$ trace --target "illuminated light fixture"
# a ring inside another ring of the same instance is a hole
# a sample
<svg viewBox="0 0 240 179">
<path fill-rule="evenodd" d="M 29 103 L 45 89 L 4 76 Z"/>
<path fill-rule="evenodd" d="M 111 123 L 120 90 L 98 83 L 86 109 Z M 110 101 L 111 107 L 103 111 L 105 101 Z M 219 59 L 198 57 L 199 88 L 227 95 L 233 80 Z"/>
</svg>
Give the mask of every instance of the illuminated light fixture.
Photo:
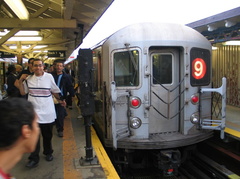
<svg viewBox="0 0 240 179">
<path fill-rule="evenodd" d="M 217 50 L 219 48 L 212 46 L 212 50 Z"/>
<path fill-rule="evenodd" d="M 196 105 L 197 103 L 198 105 L 199 99 L 199 95 L 197 94 L 195 94 L 191 96 L 191 100 L 192 104 Z"/>
<path fill-rule="evenodd" d="M 135 109 L 139 107 L 140 107 L 141 103 L 141 102 L 140 98 L 133 96 L 131 96 L 130 99 L 130 107 L 135 108 Z"/>
<path fill-rule="evenodd" d="M 0 31 L 0 36 L 4 36 L 10 31 L 6 29 L 5 29 L 2 31 Z"/>
<path fill-rule="evenodd" d="M 9 39 L 7 40 L 10 41 L 41 41 L 42 39 L 42 37 L 38 36 L 40 37 L 12 37 Z"/>
<path fill-rule="evenodd" d="M 39 31 L 20 31 L 16 33 L 15 36 L 35 36 L 39 35 Z M 9 31 L 10 33 L 10 31 L 6 29 L 2 32 L 0 32 L 0 36 L 5 36 Z"/>
<path fill-rule="evenodd" d="M 139 118 L 135 117 L 134 117 L 130 119 L 130 127 L 134 129 L 137 129 L 141 126 L 142 122 Z"/>
<path fill-rule="evenodd" d="M 34 49 L 39 49 L 47 47 L 47 45 L 38 45 L 33 48 Z M 28 49 L 30 46 L 23 45 L 21 48 L 22 49 Z M 17 46 L 9 46 L 10 49 L 17 49 Z"/>
<path fill-rule="evenodd" d="M 34 49 L 39 49 L 44 48 L 49 46 L 47 45 L 38 45 L 33 48 Z"/>
<path fill-rule="evenodd" d="M 213 31 L 217 29 L 215 26 L 211 25 L 207 25 L 208 29 L 208 31 Z"/>
<path fill-rule="evenodd" d="M 191 115 L 190 120 L 193 124 L 198 124 L 200 122 L 200 118 L 198 113 L 195 113 Z"/>
<path fill-rule="evenodd" d="M 231 21 L 227 20 L 225 22 L 225 27 L 231 27 L 237 24 L 236 23 L 236 22 Z"/>
<path fill-rule="evenodd" d="M 224 45 L 240 45 L 240 41 L 227 41 L 222 44 Z"/>
<path fill-rule="evenodd" d="M 46 53 L 49 51 L 47 50 L 41 51 L 39 50 L 35 50 L 37 51 L 33 51 L 33 53 L 37 53 L 41 52 Z"/>
<path fill-rule="evenodd" d="M 35 36 L 39 35 L 39 31 L 20 31 L 16 33 L 15 36 Z"/>
<path fill-rule="evenodd" d="M 19 19 L 24 20 L 28 20 L 29 18 L 29 13 L 22 1 L 23 0 L 4 0 L 5 2 L 12 10 L 18 17 Z"/>
</svg>

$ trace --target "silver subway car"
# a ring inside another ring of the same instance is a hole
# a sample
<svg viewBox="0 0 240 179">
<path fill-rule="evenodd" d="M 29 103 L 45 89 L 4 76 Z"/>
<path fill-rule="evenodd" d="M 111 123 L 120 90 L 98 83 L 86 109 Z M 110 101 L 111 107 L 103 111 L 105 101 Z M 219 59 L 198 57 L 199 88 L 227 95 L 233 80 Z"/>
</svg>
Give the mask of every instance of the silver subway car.
<svg viewBox="0 0 240 179">
<path fill-rule="evenodd" d="M 147 151 L 147 155 L 154 166 L 160 169 L 166 175 L 175 173 L 182 160 L 183 154 L 180 148 L 198 143 L 212 137 L 212 129 L 221 129 L 222 125 L 222 121 L 214 125 L 211 116 L 211 94 L 205 89 L 211 89 L 211 45 L 207 39 L 196 31 L 183 25 L 163 23 L 140 23 L 128 26 L 118 31 L 107 38 L 104 42 L 93 49 L 94 80 L 95 98 L 95 104 L 94 125 L 105 147 L 113 148 L 116 152 L 121 151 L 125 153 L 121 162 L 118 156 L 116 162 L 123 163 L 134 167 L 137 160 L 137 166 L 145 165 L 145 154 L 140 154 Z"/>
</svg>

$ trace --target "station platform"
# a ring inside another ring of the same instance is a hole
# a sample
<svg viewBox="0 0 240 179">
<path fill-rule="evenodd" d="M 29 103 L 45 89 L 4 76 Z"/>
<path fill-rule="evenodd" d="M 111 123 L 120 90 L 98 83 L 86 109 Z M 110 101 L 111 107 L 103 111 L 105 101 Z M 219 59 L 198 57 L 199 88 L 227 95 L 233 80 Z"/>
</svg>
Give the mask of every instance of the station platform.
<svg viewBox="0 0 240 179">
<path fill-rule="evenodd" d="M 30 169 L 25 167 L 26 163 L 28 162 L 28 158 L 29 154 L 25 154 L 19 163 L 14 167 L 10 173 L 17 179 L 86 179 L 120 179 L 105 151 L 93 128 L 91 128 L 91 136 L 93 148 L 93 153 L 94 159 L 90 162 L 85 162 L 86 152 L 85 148 L 86 144 L 85 133 L 84 118 L 78 118 L 80 115 L 80 111 L 78 107 L 74 103 L 73 110 L 67 109 L 68 115 L 65 119 L 64 134 L 63 138 L 58 137 L 56 129 L 54 126 L 53 133 L 53 140 L 52 142 L 54 151 L 53 156 L 54 156 L 54 160 L 50 162 L 47 162 L 44 155 L 42 153 L 42 145 L 41 143 L 40 161 L 38 167 Z M 225 134 L 228 134 L 240 140 L 240 108 L 234 107 L 228 105 L 226 111 L 226 123 Z"/>
<path fill-rule="evenodd" d="M 240 140 L 240 108 L 228 105 L 227 104 L 226 111 L 226 124 L 225 133 L 229 134 L 235 138 L 239 140 Z"/>
<path fill-rule="evenodd" d="M 86 152 L 85 148 L 86 144 L 85 133 L 84 118 L 77 118 L 80 114 L 79 108 L 74 104 L 73 109 L 67 109 L 68 116 L 65 118 L 64 125 L 64 138 L 57 137 L 57 131 L 54 125 L 53 132 L 53 138 L 52 143 L 54 152 L 53 155 L 54 158 L 53 161 L 49 162 L 45 160 L 45 155 L 42 154 L 42 144 L 41 142 L 40 160 L 39 165 L 35 168 L 30 169 L 25 167 L 26 163 L 28 162 L 28 158 L 29 154 L 25 154 L 19 163 L 14 167 L 10 173 L 17 179 L 118 179 L 119 177 L 115 170 L 102 145 L 96 134 L 95 130 L 91 127 L 91 136 L 93 148 L 93 161 L 86 161 Z"/>
</svg>

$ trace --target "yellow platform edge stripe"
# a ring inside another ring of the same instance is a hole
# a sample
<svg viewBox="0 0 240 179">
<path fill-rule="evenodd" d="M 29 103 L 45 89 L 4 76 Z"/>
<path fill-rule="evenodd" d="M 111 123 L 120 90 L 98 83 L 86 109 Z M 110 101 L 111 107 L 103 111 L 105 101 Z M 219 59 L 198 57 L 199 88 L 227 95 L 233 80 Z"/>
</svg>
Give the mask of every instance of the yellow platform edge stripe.
<svg viewBox="0 0 240 179">
<path fill-rule="evenodd" d="M 224 132 L 225 132 L 232 135 L 237 137 L 240 138 L 240 132 L 229 128 L 225 128 Z"/>
<path fill-rule="evenodd" d="M 108 179 L 120 179 L 120 178 L 112 164 L 112 163 L 107 154 L 96 133 L 96 132 L 92 126 L 91 128 L 92 144 L 95 151 L 98 159 L 104 171 L 107 178 Z"/>
<path fill-rule="evenodd" d="M 235 174 L 231 174 L 233 175 L 229 175 L 227 176 L 231 179 L 240 179 L 240 176 L 239 176 Z"/>
</svg>

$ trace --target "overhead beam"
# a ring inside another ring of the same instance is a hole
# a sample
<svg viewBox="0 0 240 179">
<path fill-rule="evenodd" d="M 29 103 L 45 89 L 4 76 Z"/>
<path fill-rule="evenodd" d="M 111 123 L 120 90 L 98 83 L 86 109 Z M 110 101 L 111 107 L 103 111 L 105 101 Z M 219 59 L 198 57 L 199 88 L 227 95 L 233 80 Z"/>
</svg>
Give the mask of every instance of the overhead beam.
<svg viewBox="0 0 240 179">
<path fill-rule="evenodd" d="M 71 19 L 72 13 L 73 13 L 74 1 L 76 0 L 69 0 L 65 1 L 64 7 L 65 5 L 64 9 L 64 13 L 63 16 L 64 14 L 64 19 Z"/>
<path fill-rule="evenodd" d="M 18 28 L 14 28 L 16 29 L 13 29 L 0 39 L 0 45 L 4 44 L 7 40 L 16 34 L 20 29 Z"/>
<path fill-rule="evenodd" d="M 4 18 L 0 18 L 0 28 L 12 28 L 31 29 L 31 28 L 38 29 L 58 29 L 73 28 L 77 28 L 77 24 L 76 19 L 67 20 L 61 19 L 48 19 L 32 18 L 28 20 L 30 21 L 22 21 L 16 18 L 7 18 L 9 19 Z"/>
<path fill-rule="evenodd" d="M 37 17 L 49 9 L 49 5 L 51 3 L 49 1 L 45 1 L 43 7 L 42 7 L 35 12 L 34 14 L 30 15 L 30 18 L 34 18 Z"/>
</svg>

